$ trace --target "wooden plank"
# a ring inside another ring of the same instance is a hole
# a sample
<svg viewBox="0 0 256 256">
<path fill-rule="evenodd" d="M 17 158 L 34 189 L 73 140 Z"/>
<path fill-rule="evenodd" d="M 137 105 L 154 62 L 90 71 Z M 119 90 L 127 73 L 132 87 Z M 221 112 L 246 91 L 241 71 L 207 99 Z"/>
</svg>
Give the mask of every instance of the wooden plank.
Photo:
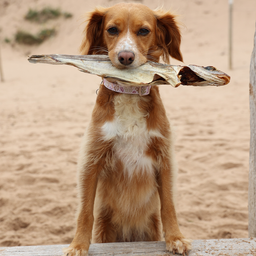
<svg viewBox="0 0 256 256">
<path fill-rule="evenodd" d="M 254 41 L 254 47 L 251 59 L 250 74 L 250 128 L 251 132 L 250 143 L 250 154 L 249 175 L 249 192 L 248 196 L 249 200 L 248 204 L 249 210 L 249 237 L 256 237 L 256 32 L 255 30 Z"/>
<path fill-rule="evenodd" d="M 251 238 L 246 238 L 244 239 L 232 239 L 210 240 L 197 240 L 193 241 L 193 249 L 190 251 L 189 256 L 223 255 L 228 256 L 256 256 L 256 239 Z M 174 255 L 165 250 L 165 242 L 137 242 L 135 243 L 120 243 L 98 244 L 91 244 L 89 252 L 89 256 L 146 256 L 163 256 Z M 11 247 L 0 247 L 0 256 L 62 256 L 62 249 L 68 247 L 68 245 L 50 245 L 48 246 L 33 246 Z"/>
</svg>

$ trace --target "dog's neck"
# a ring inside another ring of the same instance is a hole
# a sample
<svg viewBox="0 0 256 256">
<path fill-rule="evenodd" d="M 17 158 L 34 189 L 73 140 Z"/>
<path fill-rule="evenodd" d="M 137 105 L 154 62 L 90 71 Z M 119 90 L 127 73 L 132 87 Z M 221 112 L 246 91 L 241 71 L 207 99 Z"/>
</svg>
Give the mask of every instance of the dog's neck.
<svg viewBox="0 0 256 256">
<path fill-rule="evenodd" d="M 103 80 L 102 82 L 104 86 L 110 90 L 120 93 L 129 94 L 137 94 L 141 96 L 149 95 L 151 87 L 150 85 L 146 86 L 133 86 L 121 85 L 123 84 L 109 82 L 108 80 L 103 78 Z"/>
</svg>

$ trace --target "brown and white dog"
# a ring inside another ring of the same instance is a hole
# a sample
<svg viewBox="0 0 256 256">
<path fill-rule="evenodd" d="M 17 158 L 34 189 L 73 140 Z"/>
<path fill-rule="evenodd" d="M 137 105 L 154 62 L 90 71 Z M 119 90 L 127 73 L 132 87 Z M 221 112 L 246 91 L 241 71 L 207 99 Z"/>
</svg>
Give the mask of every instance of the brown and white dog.
<svg viewBox="0 0 256 256">
<path fill-rule="evenodd" d="M 166 246 L 169 251 L 185 255 L 191 247 L 190 241 L 185 239 L 179 230 L 174 203 L 174 183 L 177 170 L 174 161 L 172 133 L 157 85 L 147 89 L 143 97 L 139 88 L 128 88 L 131 94 L 121 93 L 122 85 L 113 84 L 105 79 L 100 87 L 90 123 L 82 144 L 78 166 L 78 183 L 80 203 L 78 213 L 76 235 L 64 254 L 70 256 L 84 256 L 88 254 L 90 239 L 94 243 L 126 242 L 135 241 L 158 241 L 162 239 L 162 228 L 165 235 Z M 180 50 L 181 35 L 173 14 L 160 11 L 153 11 L 141 4 L 127 3 L 121 3 L 109 8 L 100 8 L 91 13 L 85 32 L 85 39 L 81 47 L 82 54 L 108 54 L 113 65 L 120 69 L 137 67 L 149 60 L 158 62 L 160 57 L 169 63 L 169 55 L 181 61 L 182 57 Z"/>
</svg>

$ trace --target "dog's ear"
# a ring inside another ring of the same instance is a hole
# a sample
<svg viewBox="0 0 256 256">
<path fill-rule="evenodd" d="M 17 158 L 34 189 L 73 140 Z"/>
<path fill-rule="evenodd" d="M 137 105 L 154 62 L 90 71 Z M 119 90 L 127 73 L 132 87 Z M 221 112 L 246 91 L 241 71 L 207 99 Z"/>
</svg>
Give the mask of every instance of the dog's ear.
<svg viewBox="0 0 256 256">
<path fill-rule="evenodd" d="M 156 33 L 157 39 L 157 43 L 160 48 L 162 48 L 163 53 L 162 55 L 165 62 L 169 63 L 169 55 L 176 59 L 180 61 L 184 61 L 182 55 L 180 51 L 181 36 L 180 31 L 175 19 L 175 16 L 169 13 L 165 13 L 161 11 L 156 11 L 155 15 L 157 19 L 157 29 Z"/>
<path fill-rule="evenodd" d="M 104 33 L 104 19 L 106 11 L 106 9 L 102 8 L 98 8 L 100 9 L 96 9 L 91 13 L 90 14 L 87 25 L 85 28 L 84 32 L 85 36 L 82 43 L 80 47 L 80 50 L 81 54 L 85 55 L 100 54 L 106 54 L 106 48 L 104 44 L 103 31 Z"/>
</svg>

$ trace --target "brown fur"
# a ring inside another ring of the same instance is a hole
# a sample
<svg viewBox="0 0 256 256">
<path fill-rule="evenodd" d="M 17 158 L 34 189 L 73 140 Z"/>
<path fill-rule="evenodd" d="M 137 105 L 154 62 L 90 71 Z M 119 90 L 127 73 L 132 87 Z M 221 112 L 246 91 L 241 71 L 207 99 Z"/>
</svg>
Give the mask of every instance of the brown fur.
<svg viewBox="0 0 256 256">
<path fill-rule="evenodd" d="M 95 243 L 142 241 L 159 241 L 162 237 L 162 228 L 165 234 L 166 245 L 168 250 L 185 254 L 190 248 L 190 242 L 184 238 L 179 229 L 174 204 L 174 188 L 176 169 L 173 153 L 172 133 L 157 86 L 153 87 L 149 95 L 141 97 L 137 95 L 125 95 L 114 92 L 101 85 L 93 112 L 91 121 L 81 147 L 78 168 L 79 173 L 78 178 L 80 204 L 78 209 L 77 228 L 75 236 L 65 255 L 71 256 L 80 255 L 87 255 L 91 238 Z M 160 55 L 168 62 L 169 55 L 177 59 L 182 60 L 180 49 L 181 36 L 173 15 L 159 11 L 155 12 L 140 4 L 122 4 L 108 8 L 95 10 L 90 16 L 88 24 L 85 30 L 86 38 L 82 43 L 81 50 L 83 54 L 109 54 L 112 64 L 121 68 L 116 58 L 118 43 L 127 37 L 135 49 L 136 66 L 148 60 L 159 61 Z M 118 35 L 109 35 L 107 31 L 108 26 L 118 26 Z M 137 30 L 146 27 L 151 32 L 146 36 L 138 36 Z"/>
</svg>

